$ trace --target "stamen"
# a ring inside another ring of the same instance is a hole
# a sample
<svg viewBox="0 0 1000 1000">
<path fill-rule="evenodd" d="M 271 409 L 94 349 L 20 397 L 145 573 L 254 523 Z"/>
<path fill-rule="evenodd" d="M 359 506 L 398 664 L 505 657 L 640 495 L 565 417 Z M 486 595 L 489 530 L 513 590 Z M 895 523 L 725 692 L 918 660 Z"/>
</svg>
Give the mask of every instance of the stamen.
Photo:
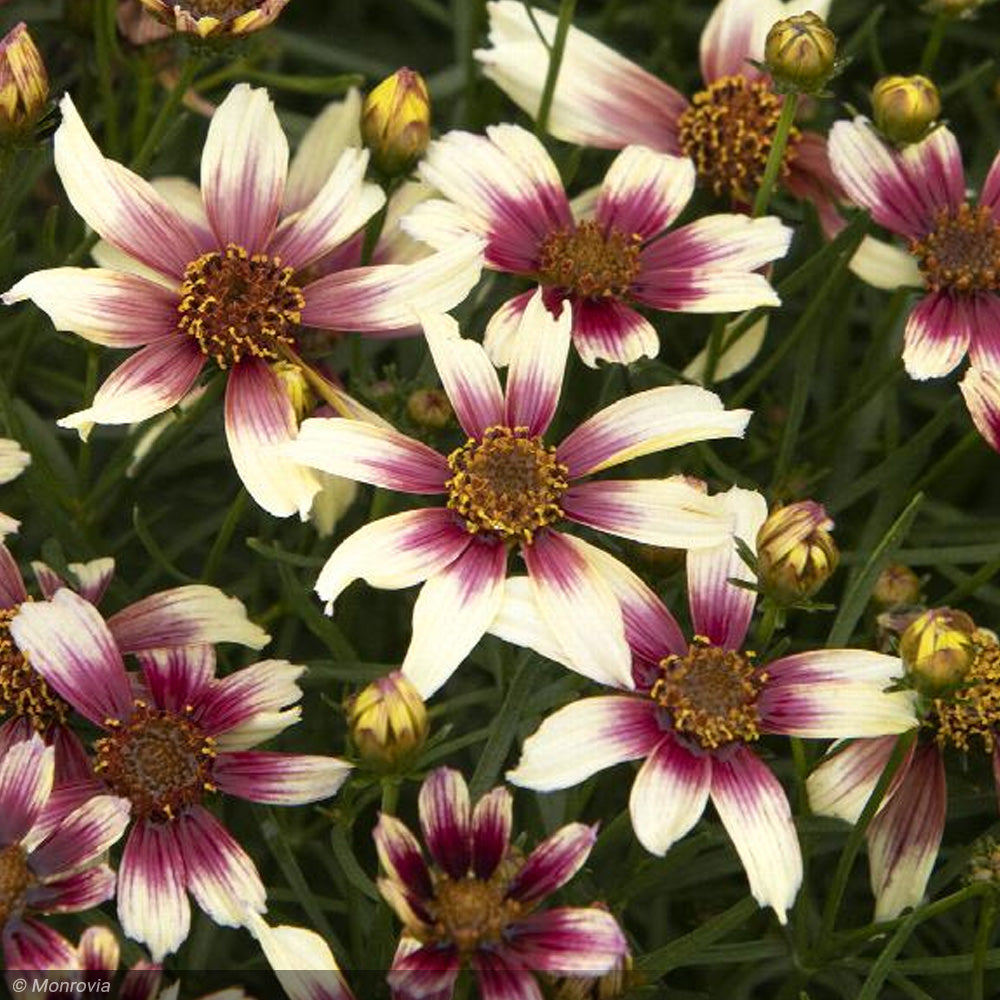
<svg viewBox="0 0 1000 1000">
<path fill-rule="evenodd" d="M 27 864 L 25 851 L 20 844 L 12 844 L 0 850 L 0 927 L 4 926 L 9 918 L 16 915 L 23 909 L 26 890 L 35 880 Z"/>
<path fill-rule="evenodd" d="M 65 724 L 69 713 L 69 705 L 52 692 L 44 678 L 30 665 L 26 656 L 19 650 L 10 633 L 10 623 L 19 610 L 19 606 L 0 610 L 0 713 L 26 719 L 37 732 L 44 732 L 54 723 Z"/>
<path fill-rule="evenodd" d="M 962 751 L 969 751 L 972 737 L 978 737 L 985 752 L 992 753 L 997 744 L 997 729 L 1000 724 L 1000 646 L 991 641 L 979 646 L 977 654 L 962 682 L 962 686 L 948 697 L 935 699 L 932 703 L 932 724 L 936 730 L 936 740 L 941 745 L 951 745 Z"/>
<path fill-rule="evenodd" d="M 483 944 L 500 941 L 505 926 L 519 916 L 523 908 L 517 901 L 505 898 L 509 880 L 505 877 L 495 877 L 486 881 L 470 877 L 455 879 L 441 874 L 435 882 L 434 899 L 428 907 L 434 922 L 434 940 L 454 944 L 460 952 L 468 954 Z"/>
<path fill-rule="evenodd" d="M 636 234 L 627 236 L 615 227 L 607 233 L 596 221 L 583 221 L 571 229 L 563 228 L 552 232 L 542 244 L 539 256 L 539 274 L 541 283 L 570 290 L 581 296 L 589 298 L 623 298 L 640 271 L 640 253 L 642 237 Z"/>
<path fill-rule="evenodd" d="M 966 203 L 955 211 L 943 207 L 936 213 L 934 229 L 922 239 L 910 242 L 910 252 L 916 257 L 928 289 L 935 291 L 945 289 L 959 292 L 1000 291 L 1000 226 L 989 208 L 982 206 L 975 208 Z"/>
</svg>

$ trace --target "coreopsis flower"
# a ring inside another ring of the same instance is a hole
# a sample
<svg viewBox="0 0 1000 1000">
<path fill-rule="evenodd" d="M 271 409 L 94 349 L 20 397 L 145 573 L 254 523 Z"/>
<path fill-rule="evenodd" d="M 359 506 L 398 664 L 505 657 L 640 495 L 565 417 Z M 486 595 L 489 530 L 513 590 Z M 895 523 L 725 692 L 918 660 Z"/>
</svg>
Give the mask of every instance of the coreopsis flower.
<svg viewBox="0 0 1000 1000">
<path fill-rule="evenodd" d="M 128 804 L 115 796 L 88 792 L 70 806 L 53 790 L 54 751 L 36 735 L 7 748 L 0 759 L 0 923 L 5 967 L 9 970 L 77 969 L 77 952 L 65 938 L 38 919 L 41 914 L 80 912 L 99 905 L 115 894 L 115 874 L 101 861 L 104 854 L 121 836 L 128 823 Z"/>
<path fill-rule="evenodd" d="M 427 581 L 414 607 L 412 640 L 401 669 L 425 699 L 438 689 L 482 637 L 501 604 L 510 550 L 519 549 L 540 607 L 584 672 L 601 679 L 629 678 L 629 657 L 617 603 L 578 539 L 560 529 L 567 520 L 649 544 L 678 547 L 716 544 L 730 534 L 730 519 L 688 484 L 658 480 L 579 480 L 628 460 L 688 442 L 742 435 L 750 413 L 724 410 L 718 396 L 695 386 L 662 387 L 630 395 L 593 415 L 556 446 L 543 439 L 558 405 L 570 343 L 571 315 L 568 303 L 556 319 L 537 293 L 524 311 L 504 389 L 482 345 L 462 338 L 451 317 L 424 317 L 424 330 L 439 375 L 468 440 L 446 456 L 394 430 L 344 418 L 305 421 L 299 437 L 284 453 L 303 464 L 386 488 L 446 498 L 444 505 L 408 511 L 367 524 L 341 543 L 322 569 L 315 588 L 331 614 L 334 601 L 352 580 L 363 577 L 371 586 L 394 589 Z"/>
<path fill-rule="evenodd" d="M 426 861 L 418 839 L 400 820 L 383 812 L 373 834 L 385 875 L 378 882 L 381 893 L 405 926 L 388 979 L 398 999 L 409 1000 L 429 996 L 449 1000 L 460 969 L 474 969 L 482 997 L 541 997 L 534 972 L 597 975 L 609 971 L 627 955 L 627 942 L 615 919 L 606 910 L 592 907 L 539 908 L 545 899 L 569 881 L 584 865 L 596 839 L 596 828 L 577 822 L 560 828 L 525 857 L 511 847 L 512 797 L 504 787 L 496 787 L 472 806 L 466 781 L 458 771 L 441 767 L 426 777 L 419 796 L 420 825 L 431 862 Z"/>
<path fill-rule="evenodd" d="M 879 288 L 914 287 L 925 291 L 905 322 L 903 362 L 910 377 L 920 380 L 942 377 L 953 371 L 968 353 L 971 366 L 961 387 L 974 422 L 987 441 L 1000 451 L 997 429 L 1000 424 L 1000 190 L 1000 154 L 995 157 L 975 205 L 968 201 L 962 159 L 956 138 L 946 126 L 937 127 L 923 140 L 897 151 L 882 140 L 865 117 L 861 117 L 836 123 L 831 131 L 829 149 L 831 165 L 852 200 L 869 211 L 875 222 L 906 241 L 906 249 L 880 241 L 872 245 L 873 252 L 856 271 L 863 279 Z"/>
<path fill-rule="evenodd" d="M 916 743 L 908 749 L 867 832 L 871 887 L 875 898 L 875 920 L 888 920 L 922 901 L 943 835 L 947 809 L 947 788 L 944 761 L 945 751 L 959 751 L 964 758 L 982 753 L 990 758 L 998 794 L 1000 787 L 1000 649 L 995 635 L 978 629 L 976 654 L 961 680 L 947 692 L 932 700 Z M 812 812 L 856 823 L 891 756 L 896 739 L 888 736 L 877 739 L 863 739 L 832 748 L 831 755 L 813 771 L 806 782 Z"/>
<path fill-rule="evenodd" d="M 627 363 L 659 353 L 659 337 L 654 327 L 635 307 L 674 312 L 716 313 L 781 303 L 767 279 L 755 271 L 787 253 L 792 231 L 772 217 L 753 220 L 738 214 L 710 215 L 667 233 L 694 193 L 695 170 L 690 160 L 639 146 L 628 146 L 614 161 L 590 207 L 575 216 L 554 162 L 537 137 L 515 124 L 488 127 L 485 137 L 455 130 L 432 144 L 419 168 L 420 175 L 449 200 L 428 200 L 414 208 L 402 223 L 408 233 L 442 250 L 463 233 L 486 238 L 486 267 L 530 278 L 544 288 L 546 305 L 556 314 L 564 301 L 572 305 L 574 342 L 583 362 L 594 367 L 599 360 Z M 518 324 L 534 291 L 530 290 L 507 301 L 489 321 L 484 344 L 496 364 L 508 363 Z"/>
<path fill-rule="evenodd" d="M 45 112 L 47 106 L 49 87 L 48 75 L 42 58 L 24 22 L 20 22 L 0 40 L 0 140 L 16 142 L 28 138 Z"/>
<path fill-rule="evenodd" d="M 244 35 L 272 24 L 290 0 L 175 0 L 140 0 L 144 7 L 159 20 L 177 32 L 195 34 L 201 38 Z"/>
<path fill-rule="evenodd" d="M 760 584 L 765 593 L 780 605 L 790 605 L 809 598 L 817 592 L 836 569 L 839 561 L 839 553 L 830 533 L 835 524 L 821 504 L 807 500 L 780 507 L 770 514 L 760 529 L 756 542 Z"/>
<path fill-rule="evenodd" d="M 548 130 L 558 138 L 578 144 L 613 149 L 638 144 L 663 152 L 692 158 L 700 185 L 740 206 L 748 206 L 761 182 L 780 114 L 783 97 L 776 93 L 766 72 L 754 64 L 763 60 L 766 35 L 776 20 L 810 11 L 825 18 L 831 0 L 720 0 L 700 37 L 700 63 L 705 87 L 691 99 L 581 30 L 570 27 L 548 120 Z M 488 4 L 491 47 L 475 52 L 487 76 L 532 117 L 538 113 L 550 55 L 539 30 L 551 46 L 558 20 L 537 7 L 529 13 L 519 0 L 495 0 Z M 782 162 L 779 182 L 793 196 L 812 202 L 828 230 L 839 227 L 833 200 L 840 194 L 826 159 L 826 142 L 821 134 L 793 129 Z"/>
<path fill-rule="evenodd" d="M 461 300 L 478 278 L 480 246 L 468 241 L 412 265 L 352 267 L 315 277 L 309 269 L 351 238 L 384 203 L 382 190 L 363 181 L 368 156 L 364 151 L 346 149 L 312 201 L 288 203 L 288 144 L 266 91 L 241 84 L 233 88 L 211 120 L 202 158 L 202 196 L 191 199 L 193 184 L 172 182 L 173 202 L 146 181 L 101 155 L 68 95 L 62 100 L 63 121 L 54 139 L 56 166 L 73 207 L 106 242 L 99 269 L 59 268 L 29 274 L 3 297 L 7 304 L 31 298 L 58 326 L 108 347 L 141 348 L 113 372 L 97 391 L 91 406 L 60 421 L 86 435 L 95 423 L 128 424 L 168 411 L 193 388 L 206 363 L 228 373 L 225 408 L 226 435 L 237 472 L 256 501 L 274 516 L 307 515 L 319 484 L 310 472 L 281 457 L 272 446 L 293 437 L 298 429 L 292 404 L 271 363 L 284 360 L 301 365 L 301 326 L 392 335 L 413 326 L 415 309 L 446 310 Z M 350 413 L 362 410 L 331 385 Z"/>
<path fill-rule="evenodd" d="M 745 868 L 753 897 L 784 921 L 801 883 L 803 862 L 785 790 L 753 748 L 767 734 L 820 738 L 827 736 L 871 736 L 902 732 L 917 725 L 913 693 L 882 691 L 904 671 L 898 658 L 864 650 L 832 649 L 795 653 L 762 664 L 745 645 L 756 594 L 729 581 L 753 579 L 732 540 L 710 549 L 692 550 L 686 557 L 693 636 L 690 642 L 664 604 L 631 570 L 593 548 L 588 555 L 620 600 L 633 659 L 631 684 L 617 683 L 617 694 L 581 698 L 553 713 L 524 744 L 520 764 L 506 776 L 512 783 L 543 792 L 570 787 L 608 767 L 630 760 L 642 760 L 628 804 L 636 836 L 647 850 L 660 856 L 697 824 L 710 798 Z M 523 580 L 508 581 L 504 605 L 490 630 L 508 641 L 527 646 L 578 671 L 578 665 L 563 653 L 551 625 L 538 616 Z M 767 513 L 764 499 L 756 492 L 735 488 L 713 498 L 736 516 L 735 536 L 751 544 Z"/>
<path fill-rule="evenodd" d="M 0 438 L 0 485 L 10 482 L 19 477 L 26 467 L 30 464 L 31 458 L 30 454 L 22 449 L 18 442 L 11 439 Z M 15 533 L 19 529 L 20 522 L 0 511 L 0 542 L 8 534 Z"/>
<path fill-rule="evenodd" d="M 298 720 L 301 691 L 294 682 L 304 669 L 284 661 L 265 660 L 217 679 L 213 646 L 202 644 L 139 653 L 141 680 L 137 685 L 126 671 L 122 655 L 130 647 L 89 602 L 64 587 L 48 602 L 25 603 L 10 626 L 14 639 L 50 688 L 104 733 L 94 744 L 94 778 L 68 787 L 66 793 L 94 794 L 96 788 L 114 795 L 131 813 L 133 822 L 119 866 L 118 915 L 125 934 L 147 945 L 154 961 L 177 949 L 190 932 L 189 891 L 203 911 L 223 926 L 242 926 L 246 911 L 265 911 L 265 891 L 253 861 L 202 802 L 216 790 L 252 801 L 292 806 L 333 796 L 351 768 L 335 758 L 251 750 Z"/>
<path fill-rule="evenodd" d="M 374 767 L 393 769 L 411 760 L 425 743 L 429 732 L 429 722 L 426 707 L 418 691 L 400 671 L 394 671 L 384 677 L 378 678 L 349 700 L 347 707 L 347 719 L 352 740 L 362 758 Z"/>
<path fill-rule="evenodd" d="M 365 99 L 361 121 L 362 133 L 366 147 L 371 150 L 375 166 L 385 174 L 394 177 L 407 172 L 425 151 L 430 140 L 431 107 L 426 83 L 419 73 L 407 68 L 401 68 L 377 85 Z"/>
</svg>

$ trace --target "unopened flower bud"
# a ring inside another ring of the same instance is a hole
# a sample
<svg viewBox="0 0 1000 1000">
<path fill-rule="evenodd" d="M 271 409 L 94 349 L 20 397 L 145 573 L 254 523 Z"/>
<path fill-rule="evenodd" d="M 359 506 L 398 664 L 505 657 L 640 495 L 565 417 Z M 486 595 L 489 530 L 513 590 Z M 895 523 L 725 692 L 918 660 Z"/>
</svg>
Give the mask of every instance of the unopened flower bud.
<svg viewBox="0 0 1000 1000">
<path fill-rule="evenodd" d="M 371 150 L 375 165 L 385 174 L 395 177 L 408 171 L 427 148 L 430 138 L 430 100 L 425 82 L 419 73 L 407 68 L 402 68 L 384 80 L 370 92 L 364 102 L 361 127 L 365 145 Z"/>
<path fill-rule="evenodd" d="M 839 561 L 839 552 L 829 532 L 835 524 L 822 505 L 812 501 L 800 501 L 774 510 L 761 527 L 756 540 L 759 582 L 766 594 L 779 605 L 790 605 L 806 599 L 815 594 L 835 570 Z"/>
<path fill-rule="evenodd" d="M 440 430 L 447 426 L 454 414 L 449 398 L 443 390 L 437 389 L 422 389 L 415 391 L 408 396 L 406 407 L 408 415 L 413 422 L 419 426 L 430 430 Z"/>
<path fill-rule="evenodd" d="M 429 730 L 429 723 L 425 704 L 416 689 L 399 670 L 371 683 L 347 704 L 348 721 L 352 738 L 361 757 L 371 766 L 381 770 L 395 770 L 413 758 L 425 743 Z"/>
<path fill-rule="evenodd" d="M 836 54 L 837 39 L 821 17 L 810 11 L 775 22 L 766 37 L 764 62 L 778 87 L 801 93 L 815 93 L 821 89 L 837 68 Z"/>
<path fill-rule="evenodd" d="M 968 884 L 983 883 L 991 883 L 1000 888 L 1000 844 L 994 837 L 984 836 L 973 845 L 973 851 L 969 860 L 965 880 Z"/>
<path fill-rule="evenodd" d="M 948 608 L 927 610 L 908 626 L 901 636 L 899 650 L 905 669 L 918 688 L 928 693 L 937 692 L 960 683 L 976 658 L 976 625 L 966 613 Z"/>
<path fill-rule="evenodd" d="M 16 25 L 0 42 L 0 139 L 15 140 L 29 138 L 35 126 L 46 110 L 49 88 L 48 76 L 40 54 L 23 22 Z"/>
<path fill-rule="evenodd" d="M 941 113 L 941 103 L 937 88 L 931 80 L 923 76 L 889 76 L 881 78 L 875 85 L 872 92 L 873 114 L 876 126 L 893 143 L 913 143 L 923 138 Z"/>
<path fill-rule="evenodd" d="M 881 610 L 916 604 L 920 599 L 921 591 L 921 579 L 907 566 L 900 564 L 890 564 L 883 569 L 878 578 L 872 593 L 872 600 Z"/>
<path fill-rule="evenodd" d="M 282 386 L 295 412 L 296 420 L 300 422 L 316 408 L 318 402 L 309 385 L 300 367 L 289 362 L 279 361 L 273 365 L 272 369 Z"/>
<path fill-rule="evenodd" d="M 140 0 L 143 6 L 158 19 L 178 33 L 195 35 L 201 38 L 220 38 L 243 35 L 261 29 L 274 21 L 290 0 L 187 0 L 183 3 L 177 3 L 173 0 Z"/>
</svg>

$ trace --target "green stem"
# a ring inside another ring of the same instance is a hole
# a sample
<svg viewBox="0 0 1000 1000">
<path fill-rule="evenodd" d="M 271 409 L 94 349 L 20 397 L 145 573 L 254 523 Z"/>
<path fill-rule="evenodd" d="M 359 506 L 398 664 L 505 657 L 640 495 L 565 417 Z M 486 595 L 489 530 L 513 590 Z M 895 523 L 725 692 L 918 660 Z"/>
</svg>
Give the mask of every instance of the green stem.
<svg viewBox="0 0 1000 1000">
<path fill-rule="evenodd" d="M 798 99 L 797 94 L 786 94 L 766 165 L 763 178 L 753 203 L 752 216 L 756 218 L 762 216 L 766 212 L 774 186 L 777 180 L 792 125 L 797 111 Z"/>
<path fill-rule="evenodd" d="M 576 5 L 576 0 L 561 0 L 559 9 L 557 26 L 550 53 L 547 73 L 539 105 L 535 129 L 536 135 L 541 136 L 546 132 L 553 99 L 570 26 Z"/>
<path fill-rule="evenodd" d="M 940 12 L 936 17 L 921 57 L 919 72 L 923 75 L 927 75 L 931 73 L 940 51 L 950 19 L 947 14 Z"/>
<path fill-rule="evenodd" d="M 104 118 L 104 140 L 107 153 L 110 158 L 117 159 L 120 154 L 120 137 L 116 91 L 112 77 L 112 54 L 115 37 L 116 12 L 117 5 L 116 0 L 100 0 L 94 7 L 95 54 L 97 63 L 98 81 Z"/>
<path fill-rule="evenodd" d="M 202 583 L 209 584 L 215 576 L 222 558 L 246 509 L 248 501 L 248 494 L 245 488 L 241 488 L 229 508 L 207 557 L 201 575 Z"/>
<path fill-rule="evenodd" d="M 918 481 L 914 487 L 914 492 L 922 492 L 948 472 L 956 462 L 982 440 L 977 430 L 970 430 L 962 439 L 940 458 L 935 463 Z"/>
<path fill-rule="evenodd" d="M 710 387 L 714 381 L 719 361 L 723 352 L 723 344 L 728 318 L 724 315 L 718 315 L 714 317 L 708 341 L 705 372 L 703 382 L 706 387 Z"/>
<path fill-rule="evenodd" d="M 760 654 L 768 647 L 776 630 L 782 622 L 783 611 L 775 602 L 766 598 L 763 602 L 763 613 L 755 632 L 754 641 L 757 650 Z"/>
<path fill-rule="evenodd" d="M 390 815 L 394 815 L 397 809 L 400 789 L 400 782 L 398 778 L 388 776 L 381 779 L 381 784 L 382 790 L 380 810 L 383 814 Z"/>
<path fill-rule="evenodd" d="M 980 910 L 980 918 L 974 947 L 973 960 L 971 1000 L 985 1000 L 984 982 L 986 954 L 995 924 L 997 907 L 997 898 L 992 893 L 983 897 Z"/>
<path fill-rule="evenodd" d="M 184 62 L 176 86 L 169 92 L 141 146 L 130 164 L 130 168 L 137 173 L 141 173 L 148 165 L 155 154 L 164 135 L 193 80 L 201 60 L 189 51 Z"/>
</svg>

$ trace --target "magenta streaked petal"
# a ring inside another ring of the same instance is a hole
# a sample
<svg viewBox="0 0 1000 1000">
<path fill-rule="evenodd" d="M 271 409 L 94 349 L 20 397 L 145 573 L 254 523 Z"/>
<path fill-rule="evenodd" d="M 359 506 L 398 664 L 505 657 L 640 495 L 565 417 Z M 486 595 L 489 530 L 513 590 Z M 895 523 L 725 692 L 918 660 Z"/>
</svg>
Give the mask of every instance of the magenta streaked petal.
<svg viewBox="0 0 1000 1000">
<path fill-rule="evenodd" d="M 922 380 L 946 376 L 960 363 L 969 348 L 972 338 L 974 312 L 971 302 L 960 296 L 943 291 L 929 293 L 917 303 L 907 319 L 904 336 L 903 360 L 908 374 L 913 378 Z"/>
<path fill-rule="evenodd" d="M 994 450 L 1000 452 L 1000 372 L 983 370 L 970 366 L 960 385 L 970 415 L 978 431 Z"/>
<path fill-rule="evenodd" d="M 754 573 L 743 561 L 736 548 L 735 538 L 742 539 L 752 551 L 756 551 L 757 534 L 767 515 L 767 503 L 759 493 L 734 486 L 728 491 L 715 497 L 721 511 L 730 514 L 733 533 L 733 539 L 716 546 L 690 551 L 687 556 L 688 590 L 694 632 L 727 649 L 737 649 L 743 644 L 756 602 L 756 593 L 727 582 L 733 578 L 755 583 Z"/>
<path fill-rule="evenodd" d="M 722 0 L 715 7 L 701 35 L 700 42 L 700 65 L 703 78 L 708 85 L 726 75 L 742 75 L 753 79 L 761 73 L 748 60 L 762 60 L 764 41 L 772 22 L 782 15 L 779 11 L 782 6 L 767 0 Z M 767 14 L 776 14 L 773 20 Z"/>
<path fill-rule="evenodd" d="M 525 741 L 518 767 L 505 775 L 512 784 L 540 791 L 550 791 L 572 786 L 608 767 L 627 761 L 646 757 L 665 736 L 657 721 L 655 704 L 650 698 L 629 696 L 600 696 L 580 699 L 565 706 L 546 718 L 536 732 Z"/>
<path fill-rule="evenodd" d="M 483 340 L 483 347 L 491 361 L 498 367 L 504 367 L 509 364 L 521 327 L 521 321 L 524 313 L 536 290 L 532 289 L 506 301 L 493 314 L 488 321 Z M 550 294 L 552 290 L 543 288 L 543 295 Z"/>
<path fill-rule="evenodd" d="M 712 758 L 706 754 L 690 751 L 667 735 L 644 762 L 632 786 L 629 805 L 633 828 L 640 843 L 651 853 L 662 856 L 670 846 L 690 831 L 702 816 L 708 799 L 712 772 Z"/>
<path fill-rule="evenodd" d="M 532 971 L 525 969 L 520 957 L 509 946 L 494 950 L 479 949 L 472 956 L 473 967 L 476 971 L 481 1000 L 543 1000 L 543 995 L 537 979 Z"/>
<path fill-rule="evenodd" d="M 112 372 L 97 391 L 90 407 L 57 420 L 58 426 L 76 429 L 85 440 L 93 424 L 125 424 L 138 422 L 165 412 L 180 402 L 193 386 L 202 368 L 205 359 L 193 339 L 177 336 L 155 342 L 138 350 Z"/>
<path fill-rule="evenodd" d="M 507 896 L 527 906 L 539 902 L 567 883 L 584 865 L 596 841 L 598 828 L 578 822 L 565 825 L 539 844 L 530 854 L 510 885 Z"/>
<path fill-rule="evenodd" d="M 39 817 L 24 842 L 25 848 L 30 852 L 33 848 L 55 832 L 68 816 L 95 796 L 107 795 L 107 786 L 90 774 L 85 778 L 68 782 L 54 787 Z"/>
<path fill-rule="evenodd" d="M 381 487 L 413 494 L 439 494 L 445 492 L 445 483 L 452 475 L 445 458 L 432 448 L 395 430 L 353 419 L 337 418 L 313 418 L 304 421 L 295 440 L 283 449 L 283 454 L 310 468 Z"/>
<path fill-rule="evenodd" d="M 107 865 L 97 865 L 57 879 L 52 879 L 30 888 L 26 895 L 26 903 L 32 910 L 48 913 L 73 913 L 91 909 L 114 897 L 116 880 L 115 874 Z"/>
<path fill-rule="evenodd" d="M 450 945 L 428 945 L 404 950 L 400 948 L 397 952 L 390 970 L 386 978 L 397 1000 L 439 1000 L 451 997 L 460 966 L 458 952 Z"/>
<path fill-rule="evenodd" d="M 990 208 L 996 221 L 1000 221 L 1000 151 L 994 158 L 980 192 L 979 204 Z"/>
<path fill-rule="evenodd" d="M 512 826 L 512 797 L 506 788 L 497 787 L 479 799 L 473 812 L 472 821 L 472 868 L 477 878 L 486 880 L 490 878 L 506 854 L 509 846 Z"/>
<path fill-rule="evenodd" d="M 4 608 L 13 608 L 27 600 L 28 596 L 21 573 L 16 561 L 7 546 L 0 541 L 0 602 Z"/>
<path fill-rule="evenodd" d="M 961 153 L 956 137 L 946 125 L 935 128 L 921 141 L 905 145 L 898 155 L 903 170 L 909 178 L 913 188 L 921 198 L 926 212 L 934 212 L 944 207 L 955 211 L 966 201 L 966 188 Z"/>
<path fill-rule="evenodd" d="M 280 805 L 297 805 L 319 801 L 332 797 L 341 787 L 352 769 L 351 764 L 333 757 L 261 751 L 220 752 L 212 767 L 212 779 L 221 791 L 250 801 Z"/>
<path fill-rule="evenodd" d="M 223 926 L 242 926 L 245 921 L 244 913 L 248 910 L 260 913 L 266 912 L 266 893 L 254 862 L 221 823 L 201 806 L 195 806 L 185 813 L 177 823 L 177 840 L 185 862 L 187 888 L 200 907 L 214 921 Z"/>
<path fill-rule="evenodd" d="M 789 166 L 789 174 L 782 182 L 785 190 L 798 199 L 812 204 L 816 209 L 823 232 L 828 239 L 833 239 L 844 227 L 845 223 L 837 206 L 847 199 L 831 168 L 827 147 L 827 136 L 811 131 L 802 131 L 795 148 L 795 154 Z"/>
<path fill-rule="evenodd" d="M 873 820 L 868 832 L 869 856 L 872 889 L 876 898 L 875 921 L 893 919 L 905 908 L 920 905 L 938 852 L 944 830 L 947 797 L 945 773 L 940 748 L 932 744 L 916 749 L 911 763 L 891 800 Z"/>
<path fill-rule="evenodd" d="M 15 918 L 6 924 L 3 931 L 3 948 L 5 965 L 8 970 L 31 971 L 51 971 L 74 970 L 79 966 L 77 951 L 70 942 L 53 929 L 32 918 Z"/>
<path fill-rule="evenodd" d="M 115 560 L 111 557 L 101 557 L 84 563 L 74 562 L 67 564 L 72 575 L 66 583 L 49 567 L 40 562 L 32 562 L 32 568 L 44 596 L 49 600 L 61 586 L 69 586 L 95 606 L 99 603 L 113 578 L 115 570 Z"/>
<path fill-rule="evenodd" d="M 132 691 L 121 656 L 112 634 L 96 609 L 73 591 L 63 588 L 48 602 L 25 602 L 11 624 L 11 633 L 19 648 L 30 657 L 31 663 L 56 692 L 87 718 L 99 726 L 104 726 L 108 719 L 124 720 L 130 716 L 133 704 Z"/>
<path fill-rule="evenodd" d="M 117 1000 L 157 1000 L 161 995 L 160 988 L 163 976 L 163 970 L 161 965 L 140 960 L 133 965 L 123 976 L 118 993 Z M 223 1000 L 243 1000 L 239 996 Z"/>
<path fill-rule="evenodd" d="M 435 921 L 426 908 L 424 897 L 415 893 L 402 883 L 387 877 L 378 877 L 377 884 L 380 894 L 404 925 L 404 929 L 426 936 L 432 934 Z"/>
<path fill-rule="evenodd" d="M 257 503 L 273 516 L 286 517 L 297 513 L 303 521 L 307 518 L 320 483 L 313 473 L 285 456 L 281 447 L 293 442 L 298 432 L 298 422 L 291 402 L 280 378 L 268 364 L 259 358 L 244 358 L 231 371 L 227 382 L 224 413 L 226 437 L 235 468 L 244 485 Z"/>
<path fill-rule="evenodd" d="M 969 350 L 970 363 L 974 367 L 986 370 L 1000 371 L 1000 296 L 994 293 L 985 293 L 974 296 L 969 304 L 971 335 Z"/>
<path fill-rule="evenodd" d="M 381 813 L 373 833 L 375 843 L 381 865 L 392 879 L 399 883 L 418 899 L 430 899 L 433 893 L 430 874 L 416 838 L 406 825 L 390 814 Z"/>
<path fill-rule="evenodd" d="M 597 367 L 597 361 L 630 364 L 644 357 L 655 357 L 660 351 L 659 337 L 651 323 L 630 306 L 611 298 L 598 300 L 574 298 L 572 302 L 573 314 L 572 340 L 583 362 L 591 367 Z"/>
<path fill-rule="evenodd" d="M 206 734 L 218 738 L 252 722 L 256 716 L 276 713 L 300 700 L 302 692 L 296 682 L 306 668 L 281 660 L 269 660 L 256 663 L 214 681 L 203 694 L 192 719 Z M 232 748 L 219 743 L 219 748 L 227 750 Z"/>
<path fill-rule="evenodd" d="M 420 790 L 418 806 L 423 839 L 435 862 L 448 874 L 454 878 L 462 878 L 467 874 L 471 860 L 471 811 L 468 787 L 461 773 L 451 768 L 441 767 L 432 772 L 425 780 Z"/>
<path fill-rule="evenodd" d="M 509 930 L 509 946 L 526 969 L 560 975 L 597 975 L 610 971 L 623 960 L 628 951 L 626 938 L 614 917 L 606 911 L 595 908 L 563 907 L 532 914 L 516 922 Z"/>
<path fill-rule="evenodd" d="M 39 876 L 48 877 L 90 864 L 119 840 L 129 823 L 131 806 L 128 800 L 110 795 L 103 795 L 94 797 L 68 815 L 56 830 L 32 850 L 29 859 L 30 866 Z"/>
<path fill-rule="evenodd" d="M 169 649 L 152 649 L 139 653 L 138 658 L 145 682 L 153 702 L 157 707 L 174 711 L 183 711 L 186 706 L 199 704 L 215 676 L 216 660 L 214 648 L 210 645 L 177 646 Z"/>
<path fill-rule="evenodd" d="M 788 801 L 780 784 L 769 769 L 746 746 L 737 746 L 725 760 L 713 759 L 711 798 L 747 873 L 751 893 L 761 906 L 771 906 L 781 923 L 787 923 L 787 911 L 792 905 L 802 880 L 802 857 Z"/>
<path fill-rule="evenodd" d="M 120 961 L 120 947 L 115 933 L 105 926 L 89 926 L 79 937 L 79 955 L 82 968 L 86 971 L 101 972 L 101 971 L 116 972 Z"/>
<path fill-rule="evenodd" d="M 267 91 L 237 83 L 212 116 L 201 160 L 201 185 L 207 217 L 220 244 L 235 243 L 251 253 L 264 251 L 275 228 L 283 198 L 289 158 L 288 144 Z"/>
<path fill-rule="evenodd" d="M 473 536 L 473 540 L 459 557 L 427 580 L 417 598 L 413 611 L 411 640 L 400 669 L 426 700 L 445 683 L 486 632 L 500 609 L 503 593 L 508 549 L 494 538 Z"/>
<path fill-rule="evenodd" d="M 187 938 L 190 928 L 190 908 L 185 889 L 186 878 L 185 855 L 177 836 L 178 823 L 156 823 L 139 819 L 127 839 L 118 872 L 118 913 L 123 931 L 129 937 L 146 945 L 154 961 L 161 961 L 165 955 L 176 951 Z"/>
<path fill-rule="evenodd" d="M 46 745 L 36 733 L 30 738 L 12 746 L 0 761 L 0 846 L 4 847 L 21 842 L 39 818 L 50 797 L 54 779 L 54 750 Z"/>
<path fill-rule="evenodd" d="M 481 345 L 474 341 L 462 338 L 456 321 L 448 315 L 427 316 L 423 322 L 427 343 L 443 386 L 466 433 L 473 438 L 479 438 L 487 428 L 504 423 L 504 401 L 497 373 Z"/>
</svg>

